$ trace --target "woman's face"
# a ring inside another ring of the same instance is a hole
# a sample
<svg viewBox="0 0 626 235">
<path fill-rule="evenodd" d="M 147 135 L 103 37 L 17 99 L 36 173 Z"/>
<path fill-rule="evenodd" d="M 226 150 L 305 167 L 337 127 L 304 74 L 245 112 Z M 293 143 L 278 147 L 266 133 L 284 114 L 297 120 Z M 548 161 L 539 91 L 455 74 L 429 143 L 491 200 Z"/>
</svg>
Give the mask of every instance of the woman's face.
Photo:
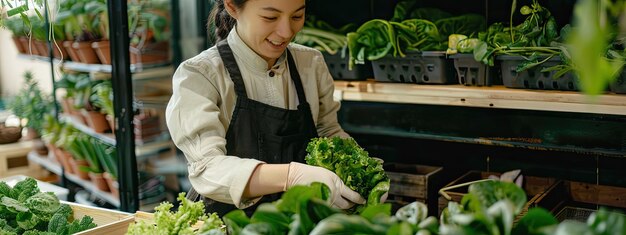
<svg viewBox="0 0 626 235">
<path fill-rule="evenodd" d="M 235 8 L 229 6 L 230 0 L 226 0 L 227 7 L 232 15 L 237 21 L 237 31 L 239 35 L 247 45 L 268 62 L 268 66 L 273 66 L 276 61 L 282 54 L 289 43 L 302 28 L 304 23 L 305 11 L 305 0 L 248 0 L 243 8 Z"/>
</svg>

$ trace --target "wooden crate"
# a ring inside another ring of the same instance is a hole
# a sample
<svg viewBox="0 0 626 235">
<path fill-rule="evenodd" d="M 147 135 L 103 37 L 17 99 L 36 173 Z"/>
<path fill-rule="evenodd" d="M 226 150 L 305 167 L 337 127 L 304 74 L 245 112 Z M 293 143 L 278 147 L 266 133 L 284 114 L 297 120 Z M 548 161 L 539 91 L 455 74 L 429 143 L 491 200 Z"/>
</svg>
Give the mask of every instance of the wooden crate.
<svg viewBox="0 0 626 235">
<path fill-rule="evenodd" d="M 557 179 L 551 178 L 531 176 L 524 175 L 523 188 L 526 192 L 528 201 L 524 209 L 524 211 L 535 205 L 534 202 L 538 198 L 552 186 L 559 181 Z M 499 176 L 501 173 L 493 172 L 470 171 L 445 186 L 447 187 L 477 180 L 486 179 L 491 175 Z M 462 198 L 468 191 L 468 186 L 450 190 L 445 192 L 452 198 L 448 200 L 442 196 L 439 197 L 438 202 L 438 211 L 439 215 L 448 205 L 448 201 L 460 202 Z"/>
<path fill-rule="evenodd" d="M 444 172 L 442 167 L 412 164 L 392 163 L 385 163 L 383 167 L 390 179 L 390 187 L 388 199 L 392 204 L 395 209 L 414 201 L 419 201 L 425 203 L 428 207 L 429 215 L 437 216 L 437 191 L 443 184 L 451 179 L 449 172 Z"/>
<path fill-rule="evenodd" d="M 93 218 L 97 227 L 77 233 L 75 234 L 84 235 L 124 235 L 126 232 L 130 223 L 134 221 L 134 215 L 127 213 L 113 210 L 94 207 L 68 202 L 61 202 L 71 206 L 73 210 L 75 219 L 78 219 L 84 216 L 89 216 Z"/>
<path fill-rule="evenodd" d="M 561 181 L 552 186 L 543 194 L 533 202 L 534 206 L 539 206 L 548 210 L 561 220 L 568 219 L 572 219 L 581 221 L 585 221 L 587 218 L 580 215 L 588 215 L 599 207 L 603 207 L 616 208 L 621 210 L 626 209 L 626 188 L 571 181 Z M 574 217 L 562 216 L 563 212 L 568 210 L 577 212 Z"/>
<path fill-rule="evenodd" d="M 32 150 L 33 145 L 32 141 L 21 141 L 13 143 L 0 145 L 0 177 L 6 177 L 16 175 L 25 175 L 33 177 L 38 177 L 39 175 L 32 174 L 39 171 L 32 171 L 32 167 L 27 158 L 28 153 Z"/>
<path fill-rule="evenodd" d="M 391 163 L 387 163 L 383 165 L 386 172 L 390 179 L 390 187 L 389 194 L 392 195 L 411 197 L 419 199 L 428 199 L 428 190 L 429 178 L 441 171 L 441 167 L 411 164 Z"/>
</svg>

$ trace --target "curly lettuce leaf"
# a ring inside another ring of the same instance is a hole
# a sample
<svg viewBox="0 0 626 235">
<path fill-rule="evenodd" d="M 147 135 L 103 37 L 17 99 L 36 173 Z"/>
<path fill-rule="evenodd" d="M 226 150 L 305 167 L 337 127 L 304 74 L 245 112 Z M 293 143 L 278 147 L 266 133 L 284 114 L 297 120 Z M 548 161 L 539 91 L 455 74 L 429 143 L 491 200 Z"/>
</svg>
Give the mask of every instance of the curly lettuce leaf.
<svg viewBox="0 0 626 235">
<path fill-rule="evenodd" d="M 389 179 L 384 170 L 381 162 L 369 156 L 368 152 L 361 148 L 353 138 L 346 138 L 334 137 L 330 138 L 324 137 L 311 139 L 307 147 L 307 155 L 305 158 L 307 164 L 317 166 L 323 167 L 336 173 L 346 186 L 368 199 L 368 204 L 379 204 L 381 196 L 389 190 Z"/>
</svg>

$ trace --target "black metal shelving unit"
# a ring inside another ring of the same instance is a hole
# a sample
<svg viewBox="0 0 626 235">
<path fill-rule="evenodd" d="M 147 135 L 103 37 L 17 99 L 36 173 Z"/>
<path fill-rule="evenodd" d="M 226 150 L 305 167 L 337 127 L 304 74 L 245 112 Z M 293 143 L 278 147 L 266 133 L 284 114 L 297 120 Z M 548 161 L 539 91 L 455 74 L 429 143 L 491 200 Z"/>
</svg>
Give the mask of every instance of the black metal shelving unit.
<svg viewBox="0 0 626 235">
<path fill-rule="evenodd" d="M 171 66 L 175 67 L 182 61 L 179 42 L 180 36 L 179 27 L 172 27 L 174 35 L 170 38 L 172 54 L 172 63 L 156 64 L 138 67 L 130 63 L 127 1 L 119 0 L 107 0 L 108 17 L 110 21 L 110 42 L 112 65 L 86 64 L 71 62 L 64 62 L 64 68 L 75 71 L 97 73 L 106 73 L 111 75 L 114 99 L 116 135 L 99 134 L 82 128 L 82 132 L 116 147 L 117 151 L 119 175 L 118 179 L 120 195 L 119 199 L 107 192 L 100 191 L 88 182 L 73 176 L 65 174 L 61 166 L 51 164 L 36 154 L 29 154 L 29 159 L 39 163 L 61 177 L 63 186 L 71 184 L 80 186 L 122 211 L 129 212 L 134 212 L 140 209 L 137 157 L 157 153 L 164 144 L 158 140 L 169 139 L 169 136 L 160 136 L 157 141 L 140 144 L 141 148 L 137 149 L 133 129 L 134 100 L 133 87 L 133 80 L 141 80 L 150 79 L 151 75 L 158 74 L 165 71 L 160 69 Z M 26 57 L 50 62 L 53 88 L 53 97 L 56 97 L 55 75 L 54 70 L 58 60 L 54 58 L 52 41 L 48 40 L 49 52 L 49 57 L 31 56 Z M 171 8 L 170 15 L 172 19 L 171 25 L 179 25 L 179 15 L 178 0 L 170 0 Z M 59 117 L 59 108 L 55 101 L 55 114 L 58 119 L 64 119 L 68 121 L 67 117 Z M 73 194 L 69 195 L 68 200 L 73 201 Z M 45 19 L 47 23 L 49 18 L 46 11 Z M 173 73 L 173 68 L 168 71 Z M 134 74 L 139 76 L 135 79 Z M 46 27 L 50 24 L 46 23 Z"/>
</svg>

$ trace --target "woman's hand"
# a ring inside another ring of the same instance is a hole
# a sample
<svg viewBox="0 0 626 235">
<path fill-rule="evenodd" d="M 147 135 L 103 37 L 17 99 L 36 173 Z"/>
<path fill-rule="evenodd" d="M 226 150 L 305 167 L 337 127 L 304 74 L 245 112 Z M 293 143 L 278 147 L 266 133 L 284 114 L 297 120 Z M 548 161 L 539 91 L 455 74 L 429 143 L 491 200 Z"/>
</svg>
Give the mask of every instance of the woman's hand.
<svg viewBox="0 0 626 235">
<path fill-rule="evenodd" d="M 363 204 L 367 201 L 356 192 L 348 188 L 336 174 L 324 168 L 295 162 L 289 164 L 288 177 L 284 189 L 285 191 L 295 185 L 308 185 L 314 182 L 320 182 L 326 184 L 330 189 L 331 193 L 330 204 L 341 209 L 346 209 L 350 208 L 355 204 Z"/>
</svg>

